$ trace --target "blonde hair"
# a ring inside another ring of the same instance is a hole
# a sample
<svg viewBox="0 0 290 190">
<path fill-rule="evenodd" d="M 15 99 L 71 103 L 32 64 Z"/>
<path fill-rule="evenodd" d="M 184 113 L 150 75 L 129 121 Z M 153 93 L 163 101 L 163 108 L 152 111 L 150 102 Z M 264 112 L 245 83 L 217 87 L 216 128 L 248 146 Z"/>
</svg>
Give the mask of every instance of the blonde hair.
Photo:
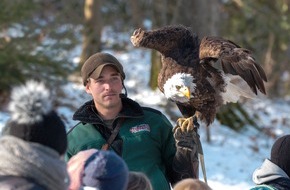
<svg viewBox="0 0 290 190">
<path fill-rule="evenodd" d="M 129 180 L 127 190 L 153 190 L 151 183 L 149 179 L 144 173 L 140 172 L 129 171 Z"/>
<path fill-rule="evenodd" d="M 197 179 L 189 178 L 188 179 L 184 179 L 180 181 L 174 186 L 173 190 L 212 190 L 207 184 Z"/>
</svg>

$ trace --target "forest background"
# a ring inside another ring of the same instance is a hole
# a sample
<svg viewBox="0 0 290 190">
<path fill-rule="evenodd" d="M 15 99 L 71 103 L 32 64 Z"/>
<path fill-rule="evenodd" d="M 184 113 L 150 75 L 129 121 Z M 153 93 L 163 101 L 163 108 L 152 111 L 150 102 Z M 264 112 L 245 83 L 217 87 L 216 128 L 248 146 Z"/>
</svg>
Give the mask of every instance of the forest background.
<svg viewBox="0 0 290 190">
<path fill-rule="evenodd" d="M 1 0 L 0 5 L 1 9 L 0 14 L 0 103 L 1 112 L 6 110 L 11 87 L 22 83 L 28 79 L 45 80 L 48 84 L 56 89 L 58 97 L 65 96 L 61 89 L 61 85 L 72 81 L 79 80 L 79 70 L 84 61 L 93 53 L 107 49 L 125 52 L 132 48 L 129 39 L 122 39 L 122 32 L 131 35 L 136 28 L 152 29 L 168 25 L 181 24 L 191 28 L 201 38 L 208 35 L 221 36 L 230 40 L 252 51 L 256 59 L 264 68 L 268 78 L 266 85 L 268 99 L 287 98 L 290 94 L 290 69 L 289 65 L 290 53 L 290 9 L 290 0 L 242 0 L 126 0 L 24 0 Z M 222 123 L 237 131 L 247 124 L 250 124 L 259 130 L 265 132 L 264 128 L 255 123 L 255 116 L 251 116 L 238 104 L 230 104 L 221 109 L 217 117 Z M 154 90 L 157 86 L 156 82 L 157 74 L 160 68 L 160 56 L 157 52 L 151 51 L 151 71 L 148 86 Z M 103 30 L 106 26 L 110 26 L 113 34 L 117 40 L 111 41 L 102 41 Z M 180 115 L 169 112 L 172 105 L 168 102 L 167 111 L 173 121 Z M 80 52 L 79 55 L 72 55 L 72 52 Z M 74 50 L 81 47 L 80 51 Z"/>
<path fill-rule="evenodd" d="M 130 97 L 140 102 L 164 111 L 174 123 L 180 114 L 171 102 L 161 98 L 156 87 L 156 79 L 160 66 L 160 56 L 156 51 L 138 49 L 134 48 L 130 42 L 129 37 L 136 28 L 153 29 L 167 25 L 180 24 L 190 27 L 201 38 L 208 35 L 220 36 L 230 40 L 252 51 L 257 61 L 264 68 L 268 78 L 266 85 L 267 95 L 256 102 L 244 100 L 236 104 L 229 104 L 220 110 L 215 123 L 210 132 L 201 127 L 200 133 L 204 148 L 206 163 L 210 185 L 216 189 L 246 189 L 253 184 L 251 180 L 251 172 L 261 164 L 263 159 L 269 155 L 271 145 L 278 136 L 289 133 L 290 119 L 289 115 L 290 109 L 290 69 L 289 65 L 290 53 L 290 0 L 150 0 L 23 0 L 0 0 L 0 129 L 4 126 L 9 116 L 7 112 L 7 105 L 11 88 L 24 82 L 29 79 L 43 80 L 53 90 L 56 97 L 56 105 L 68 127 L 74 126 L 71 119 L 72 112 L 77 109 L 85 99 L 80 77 L 80 68 L 84 61 L 92 54 L 99 51 L 109 51 L 114 53 L 122 62 L 126 71 L 135 71 L 128 74 L 126 79 Z M 212 134 L 212 143 L 205 143 L 204 139 L 210 140 Z M 147 81 L 147 71 L 151 72 Z M 148 92 L 147 87 L 153 90 Z"/>
</svg>

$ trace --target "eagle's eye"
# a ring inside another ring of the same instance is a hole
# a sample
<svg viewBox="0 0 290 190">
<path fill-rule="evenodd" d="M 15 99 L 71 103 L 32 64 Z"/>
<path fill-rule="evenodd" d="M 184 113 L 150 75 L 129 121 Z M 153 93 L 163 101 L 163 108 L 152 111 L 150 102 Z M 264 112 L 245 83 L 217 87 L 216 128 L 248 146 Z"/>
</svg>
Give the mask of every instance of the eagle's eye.
<svg viewBox="0 0 290 190">
<path fill-rule="evenodd" d="M 177 85 L 175 86 L 177 90 L 180 90 L 181 88 L 181 86 Z"/>
</svg>

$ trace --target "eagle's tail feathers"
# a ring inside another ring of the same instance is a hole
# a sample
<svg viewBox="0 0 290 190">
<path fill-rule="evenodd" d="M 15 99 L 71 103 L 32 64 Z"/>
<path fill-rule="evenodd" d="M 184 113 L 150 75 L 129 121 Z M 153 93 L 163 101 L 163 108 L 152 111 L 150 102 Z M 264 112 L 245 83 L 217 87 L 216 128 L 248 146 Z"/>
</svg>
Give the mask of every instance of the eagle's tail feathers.
<svg viewBox="0 0 290 190">
<path fill-rule="evenodd" d="M 238 76 L 234 75 L 228 75 L 228 73 L 225 77 L 227 86 L 225 92 L 222 93 L 223 103 L 225 104 L 231 102 L 236 102 L 242 97 L 252 99 L 256 98 L 256 94 L 255 94 L 244 80 Z"/>
</svg>

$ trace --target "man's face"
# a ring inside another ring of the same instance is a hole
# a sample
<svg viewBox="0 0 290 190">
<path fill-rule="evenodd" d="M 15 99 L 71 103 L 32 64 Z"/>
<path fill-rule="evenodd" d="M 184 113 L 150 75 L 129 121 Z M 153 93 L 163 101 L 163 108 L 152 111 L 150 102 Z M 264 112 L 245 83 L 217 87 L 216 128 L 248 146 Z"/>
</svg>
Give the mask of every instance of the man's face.
<svg viewBox="0 0 290 190">
<path fill-rule="evenodd" d="M 100 78 L 94 79 L 90 78 L 89 81 L 86 86 L 86 91 L 87 93 L 92 95 L 93 99 L 94 99 L 95 105 L 98 110 L 104 108 L 109 109 L 107 108 L 112 108 L 118 106 L 120 106 L 121 102 L 119 95 L 121 92 L 123 87 L 122 85 L 122 81 L 121 76 L 114 67 L 110 66 L 105 66 L 102 71 L 99 77 Z"/>
</svg>

